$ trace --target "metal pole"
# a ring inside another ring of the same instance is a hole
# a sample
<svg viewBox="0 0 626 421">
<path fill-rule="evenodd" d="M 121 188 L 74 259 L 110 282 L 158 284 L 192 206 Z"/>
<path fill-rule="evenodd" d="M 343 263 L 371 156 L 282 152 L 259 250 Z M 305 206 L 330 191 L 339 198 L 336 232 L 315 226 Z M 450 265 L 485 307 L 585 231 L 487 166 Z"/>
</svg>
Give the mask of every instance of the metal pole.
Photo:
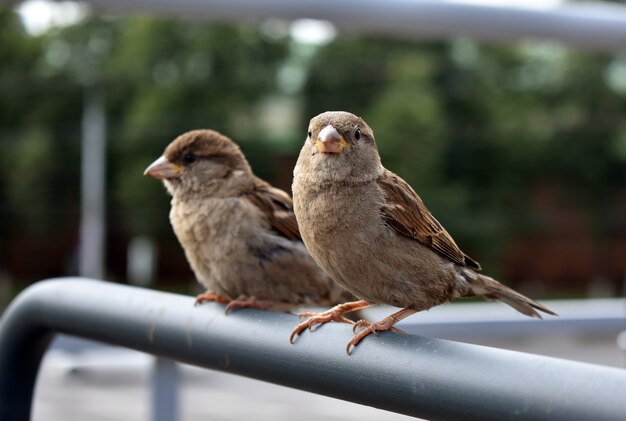
<svg viewBox="0 0 626 421">
<path fill-rule="evenodd" d="M 459 36 L 466 36 L 477 40 L 501 43 L 518 41 L 524 39 L 545 39 L 559 41 L 581 49 L 605 51 L 623 51 L 626 47 L 626 5 L 599 3 L 578 4 L 570 3 L 546 8 L 512 7 L 466 3 L 461 1 L 419 0 L 344 0 L 339 2 L 334 0 L 179 0 L 174 2 L 166 0 L 87 0 L 101 10 L 163 14 L 209 21 L 232 22 L 278 18 L 289 20 L 302 18 L 323 19 L 335 23 L 340 31 L 375 34 L 413 39 L 420 38 L 446 39 Z"/>
<path fill-rule="evenodd" d="M 152 386 L 151 407 L 152 413 L 150 418 L 154 421 L 175 421 L 179 419 L 179 398 L 180 370 L 176 362 L 168 358 L 157 357 L 154 361 L 151 384 Z"/>
<path fill-rule="evenodd" d="M 178 420 L 180 376 L 179 369 L 175 361 L 157 356 L 153 363 L 151 375 L 151 421 L 174 421 Z M 154 241 L 147 237 L 136 237 L 130 240 L 127 254 L 128 268 L 127 273 L 129 281 L 134 285 L 147 286 L 154 282 L 156 246 Z"/>
<path fill-rule="evenodd" d="M 3 316 L 0 327 L 0 420 L 28 420 L 34 381 L 40 359 L 53 333 L 59 332 L 135 349 L 202 367 L 220 370 L 409 415 L 435 420 L 498 420 L 514 418 L 520 420 L 621 420 L 626 412 L 626 371 L 618 369 L 418 336 L 385 332 L 367 339 L 348 357 L 344 347 L 352 334 L 350 326 L 340 324 L 327 324 L 313 333 L 307 332 L 292 346 L 287 339 L 297 320 L 295 316 L 274 312 L 240 310 L 225 317 L 222 305 L 212 304 L 194 307 L 192 297 L 183 296 L 96 281 L 76 279 L 63 279 L 37 283 L 24 291 L 13 301 Z"/>
<path fill-rule="evenodd" d="M 105 256 L 105 217 L 104 213 L 105 191 L 105 149 L 106 127 L 103 89 L 99 83 L 84 87 L 84 113 L 82 121 L 81 193 L 81 215 L 79 261 L 79 274 L 86 277 L 97 278 L 103 278 L 105 274 L 104 262 Z"/>
</svg>

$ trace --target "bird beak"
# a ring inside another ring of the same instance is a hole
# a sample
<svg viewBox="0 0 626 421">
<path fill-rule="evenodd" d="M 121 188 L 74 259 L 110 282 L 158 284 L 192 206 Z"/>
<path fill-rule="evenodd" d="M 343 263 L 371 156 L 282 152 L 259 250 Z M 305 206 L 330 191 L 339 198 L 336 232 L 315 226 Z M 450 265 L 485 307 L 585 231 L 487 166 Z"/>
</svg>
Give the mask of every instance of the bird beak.
<svg viewBox="0 0 626 421">
<path fill-rule="evenodd" d="M 345 148 L 349 146 L 347 142 L 338 132 L 332 125 L 328 125 L 322 129 L 319 134 L 315 144 L 319 152 L 327 154 L 329 153 L 336 154 L 342 153 Z"/>
<path fill-rule="evenodd" d="M 182 171 L 181 167 L 171 162 L 163 156 L 161 156 L 146 168 L 144 175 L 150 176 L 157 179 L 167 179 L 172 178 L 176 176 Z"/>
</svg>

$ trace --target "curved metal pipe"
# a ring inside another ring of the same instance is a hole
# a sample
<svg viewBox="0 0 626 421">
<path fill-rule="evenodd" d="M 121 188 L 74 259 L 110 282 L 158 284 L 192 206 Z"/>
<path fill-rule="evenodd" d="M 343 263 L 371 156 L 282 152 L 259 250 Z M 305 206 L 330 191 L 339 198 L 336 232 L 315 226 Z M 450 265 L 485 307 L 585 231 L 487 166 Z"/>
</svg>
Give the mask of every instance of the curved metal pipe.
<svg viewBox="0 0 626 421">
<path fill-rule="evenodd" d="M 220 22 L 238 22 L 276 18 L 288 20 L 306 18 L 327 20 L 333 22 L 341 31 L 372 34 L 413 39 L 419 38 L 446 39 L 459 36 L 465 36 L 481 41 L 506 43 L 527 39 L 545 39 L 562 42 L 581 49 L 617 52 L 623 51 L 626 44 L 626 6 L 601 2 L 584 4 L 571 2 L 549 7 L 502 6 L 459 1 L 423 0 L 344 0 L 339 2 L 334 0 L 179 0 L 175 2 L 167 0 L 87 0 L 99 10 L 151 13 Z"/>
<path fill-rule="evenodd" d="M 348 325 L 327 324 L 314 333 L 306 332 L 293 346 L 288 342 L 289 334 L 297 321 L 295 315 L 242 309 L 225 317 L 222 305 L 211 304 L 195 307 L 191 297 L 84 279 L 70 278 L 40 282 L 23 291 L 12 303 L 3 316 L 0 327 L 0 420 L 24 420 L 29 418 L 33 388 L 40 360 L 53 334 L 58 332 L 131 348 L 198 366 L 241 375 L 409 415 L 435 420 L 498 420 L 515 418 L 519 420 L 613 420 L 622 418 L 626 411 L 626 371 L 617 369 L 430 338 L 385 332 L 367 339 L 348 357 L 343 349 L 353 333 Z"/>
</svg>

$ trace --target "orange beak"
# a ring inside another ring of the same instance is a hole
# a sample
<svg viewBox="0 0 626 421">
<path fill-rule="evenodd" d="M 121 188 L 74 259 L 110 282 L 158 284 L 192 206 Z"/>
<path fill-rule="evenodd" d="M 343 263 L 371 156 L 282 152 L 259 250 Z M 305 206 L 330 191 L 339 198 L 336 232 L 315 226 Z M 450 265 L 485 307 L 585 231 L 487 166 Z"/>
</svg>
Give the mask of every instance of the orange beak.
<svg viewBox="0 0 626 421">
<path fill-rule="evenodd" d="M 327 154 L 338 154 L 343 152 L 345 148 L 349 146 L 347 142 L 338 132 L 332 125 L 328 125 L 320 131 L 317 141 L 316 140 L 315 144 L 319 152 Z"/>
<path fill-rule="evenodd" d="M 150 176 L 156 179 L 167 179 L 172 178 L 176 176 L 182 171 L 181 167 L 171 162 L 163 156 L 161 156 L 146 168 L 144 175 Z"/>
</svg>

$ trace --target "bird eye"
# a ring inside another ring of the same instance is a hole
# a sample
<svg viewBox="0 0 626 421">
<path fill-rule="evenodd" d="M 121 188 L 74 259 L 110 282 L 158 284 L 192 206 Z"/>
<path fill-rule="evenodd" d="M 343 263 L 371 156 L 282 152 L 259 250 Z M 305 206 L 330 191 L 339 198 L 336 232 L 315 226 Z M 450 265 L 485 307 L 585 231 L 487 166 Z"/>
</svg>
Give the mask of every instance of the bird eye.
<svg viewBox="0 0 626 421">
<path fill-rule="evenodd" d="M 310 129 L 308 132 L 308 137 L 310 138 L 312 135 L 312 133 Z"/>
<path fill-rule="evenodd" d="M 357 127 L 354 134 L 355 139 L 358 140 L 361 138 L 361 132 L 359 128 Z"/>
<path fill-rule="evenodd" d="M 190 164 L 196 161 L 197 158 L 195 154 L 191 153 L 187 153 L 183 158 L 186 163 Z"/>
</svg>

